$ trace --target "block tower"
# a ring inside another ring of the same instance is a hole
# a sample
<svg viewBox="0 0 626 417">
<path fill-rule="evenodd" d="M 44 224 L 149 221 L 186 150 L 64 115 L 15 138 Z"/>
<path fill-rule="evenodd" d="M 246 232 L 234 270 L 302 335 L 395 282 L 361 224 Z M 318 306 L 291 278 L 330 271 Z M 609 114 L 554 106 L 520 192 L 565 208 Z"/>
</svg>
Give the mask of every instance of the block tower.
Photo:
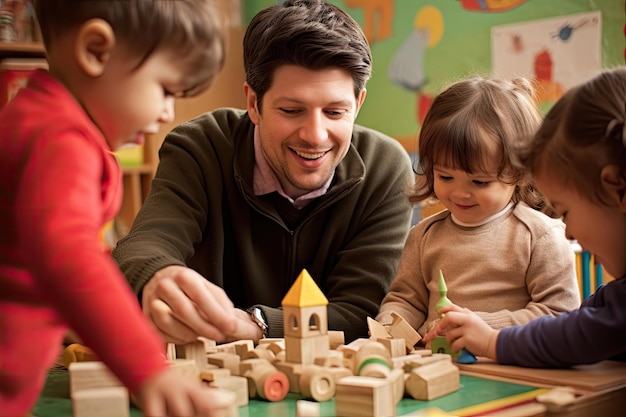
<svg viewBox="0 0 626 417">
<path fill-rule="evenodd" d="M 303 270 L 285 296 L 282 301 L 284 320 L 284 333 L 286 357 L 287 362 L 299 363 L 304 365 L 313 364 L 316 357 L 327 356 L 329 352 L 329 344 L 327 310 L 328 301 L 308 272 Z"/>
<path fill-rule="evenodd" d="M 465 349 L 461 349 L 458 353 L 451 353 L 451 348 L 445 336 L 436 336 L 431 342 L 431 346 L 432 352 L 448 353 L 457 358 L 456 361 L 458 363 L 467 364 L 476 362 L 476 357 L 470 352 Z M 439 288 L 440 298 L 436 305 L 437 312 L 444 307 L 451 305 L 452 303 L 447 296 L 447 287 L 441 270 L 439 270 Z M 439 314 L 442 318 L 446 314 Z"/>
</svg>

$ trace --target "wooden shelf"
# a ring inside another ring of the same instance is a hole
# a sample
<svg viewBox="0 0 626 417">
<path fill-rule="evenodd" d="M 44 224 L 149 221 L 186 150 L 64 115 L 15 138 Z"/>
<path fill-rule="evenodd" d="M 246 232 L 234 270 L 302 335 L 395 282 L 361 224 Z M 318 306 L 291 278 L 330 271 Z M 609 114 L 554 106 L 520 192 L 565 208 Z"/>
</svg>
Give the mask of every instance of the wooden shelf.
<svg viewBox="0 0 626 417">
<path fill-rule="evenodd" d="M 32 57 L 45 57 L 45 50 L 43 44 L 38 42 L 0 42 L 0 58 L 9 58 Z"/>
<path fill-rule="evenodd" d="M 124 175 L 145 174 L 152 174 L 153 168 L 150 164 L 141 164 L 143 165 L 135 166 L 123 166 L 122 169 Z"/>
<path fill-rule="evenodd" d="M 153 167 L 147 163 L 142 165 L 134 167 L 123 167 L 123 198 L 122 205 L 116 219 L 116 231 L 119 239 L 127 234 L 131 227 L 134 219 L 142 205 L 150 189 L 151 181 L 153 177 Z"/>
</svg>

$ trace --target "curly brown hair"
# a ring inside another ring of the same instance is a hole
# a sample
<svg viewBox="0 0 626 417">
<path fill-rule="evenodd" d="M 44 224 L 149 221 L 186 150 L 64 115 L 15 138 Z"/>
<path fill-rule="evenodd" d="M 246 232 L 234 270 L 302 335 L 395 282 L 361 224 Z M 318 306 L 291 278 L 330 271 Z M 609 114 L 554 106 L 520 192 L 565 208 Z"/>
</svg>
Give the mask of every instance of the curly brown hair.
<svg viewBox="0 0 626 417">
<path fill-rule="evenodd" d="M 517 78 L 510 80 L 475 76 L 458 81 L 443 89 L 433 101 L 420 130 L 418 158 L 416 169 L 416 182 L 409 194 L 409 199 L 413 204 L 428 199 L 435 199 L 433 166 L 440 165 L 470 173 L 485 172 L 497 161 L 497 179 L 505 183 L 516 185 L 512 199 L 513 203 L 522 202 L 553 217 L 558 216 L 527 176 L 525 170 L 517 161 L 517 149 L 520 143 L 533 136 L 541 123 L 541 117 L 534 99 L 534 90 L 530 81 L 524 78 Z"/>
</svg>

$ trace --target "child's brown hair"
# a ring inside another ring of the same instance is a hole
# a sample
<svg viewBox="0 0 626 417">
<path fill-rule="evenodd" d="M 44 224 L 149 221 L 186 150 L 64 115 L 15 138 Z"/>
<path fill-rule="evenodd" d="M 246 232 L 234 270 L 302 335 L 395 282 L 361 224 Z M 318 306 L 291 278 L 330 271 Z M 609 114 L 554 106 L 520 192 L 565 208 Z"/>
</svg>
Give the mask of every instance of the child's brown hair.
<svg viewBox="0 0 626 417">
<path fill-rule="evenodd" d="M 413 204 L 429 198 L 435 198 L 433 165 L 442 165 L 449 168 L 462 170 L 469 173 L 485 172 L 497 161 L 497 179 L 505 183 L 517 185 L 511 201 L 515 203 L 522 201 L 534 208 L 552 216 L 557 216 L 543 196 L 526 178 L 524 169 L 516 161 L 516 152 L 519 142 L 534 135 L 541 123 L 541 116 L 536 106 L 532 84 L 525 77 L 508 80 L 476 76 L 455 82 L 443 90 L 433 101 L 420 130 L 416 183 L 408 198 Z"/>
<path fill-rule="evenodd" d="M 138 69 L 155 50 L 164 48 L 171 49 L 183 61 L 188 63 L 188 72 L 192 80 L 189 88 L 182 95 L 193 96 L 206 89 L 223 66 L 225 49 L 223 32 L 215 4 L 210 0 L 186 0 L 166 1 L 144 0 L 35 0 L 34 7 L 46 49 L 50 48 L 55 39 L 77 29 L 82 24 L 91 19 L 102 19 L 110 25 L 116 37 L 131 53 L 136 54 Z"/>
<path fill-rule="evenodd" d="M 520 159 L 524 166 L 528 166 L 531 173 L 543 172 L 549 166 L 550 175 L 555 175 L 563 179 L 565 186 L 571 186 L 591 201 L 605 205 L 611 205 L 600 184 L 602 168 L 610 164 L 618 165 L 626 172 L 626 68 L 622 67 L 604 72 L 589 82 L 569 90 L 548 113 L 543 124 L 535 136 L 530 147 L 522 151 Z"/>
</svg>

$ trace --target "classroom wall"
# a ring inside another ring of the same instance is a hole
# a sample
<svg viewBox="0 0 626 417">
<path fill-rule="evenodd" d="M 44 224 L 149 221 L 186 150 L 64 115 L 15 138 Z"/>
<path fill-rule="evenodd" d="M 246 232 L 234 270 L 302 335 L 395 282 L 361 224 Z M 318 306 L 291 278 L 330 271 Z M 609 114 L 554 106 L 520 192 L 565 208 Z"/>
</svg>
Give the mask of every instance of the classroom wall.
<svg viewBox="0 0 626 417">
<path fill-rule="evenodd" d="M 532 75 L 535 57 L 541 61 L 541 52 L 548 51 L 544 58 L 551 62 L 553 83 L 549 85 L 551 94 L 541 105 L 544 112 L 562 92 L 570 86 L 593 76 L 600 67 L 612 67 L 624 63 L 624 45 L 625 5 L 624 0 L 354 0 L 329 0 L 348 12 L 361 24 L 370 42 L 374 59 L 372 77 L 367 86 L 368 96 L 358 118 L 359 123 L 382 131 L 398 139 L 410 150 L 414 150 L 420 123 L 431 99 L 442 87 L 458 78 L 474 74 L 491 74 L 494 49 L 492 30 L 503 25 L 520 25 L 508 32 L 501 27 L 498 54 L 501 60 L 519 60 L 520 75 Z M 261 9 L 277 0 L 244 0 L 244 25 Z M 597 12 L 598 19 L 593 16 L 589 12 Z M 537 29 L 544 21 L 542 30 Z"/>
<path fill-rule="evenodd" d="M 367 85 L 368 96 L 356 122 L 381 131 L 397 139 L 413 154 L 416 150 L 419 127 L 430 101 L 443 86 L 459 78 L 475 74 L 490 75 L 494 65 L 494 32 L 502 35 L 498 48 L 500 60 L 515 62 L 517 55 L 527 55 L 519 75 L 532 76 L 535 68 L 530 61 L 537 58 L 544 49 L 552 54 L 551 68 L 554 82 L 549 85 L 553 94 L 540 105 L 546 111 L 558 96 L 572 84 L 591 77 L 600 69 L 624 64 L 625 43 L 624 30 L 626 22 L 624 0 L 328 0 L 351 14 L 363 28 L 370 42 L 374 59 L 372 77 Z M 243 69 L 242 42 L 246 24 L 259 10 L 282 0 L 222 0 L 224 17 L 228 21 L 227 54 L 225 66 L 209 90 L 196 98 L 177 100 L 175 122 L 162 126 L 160 133 L 150 140 L 145 158 L 156 167 L 158 149 L 168 131 L 175 126 L 204 112 L 225 106 L 244 108 L 245 104 L 242 87 L 245 77 Z M 543 36 L 535 28 L 543 23 Z M 515 54 L 515 48 L 521 48 L 522 54 Z M 479 5 L 492 5 L 490 10 Z M 508 34 L 511 39 L 510 43 L 505 42 Z M 508 50 L 502 54 L 503 44 Z M 518 28 L 520 33 L 515 40 Z"/>
</svg>

